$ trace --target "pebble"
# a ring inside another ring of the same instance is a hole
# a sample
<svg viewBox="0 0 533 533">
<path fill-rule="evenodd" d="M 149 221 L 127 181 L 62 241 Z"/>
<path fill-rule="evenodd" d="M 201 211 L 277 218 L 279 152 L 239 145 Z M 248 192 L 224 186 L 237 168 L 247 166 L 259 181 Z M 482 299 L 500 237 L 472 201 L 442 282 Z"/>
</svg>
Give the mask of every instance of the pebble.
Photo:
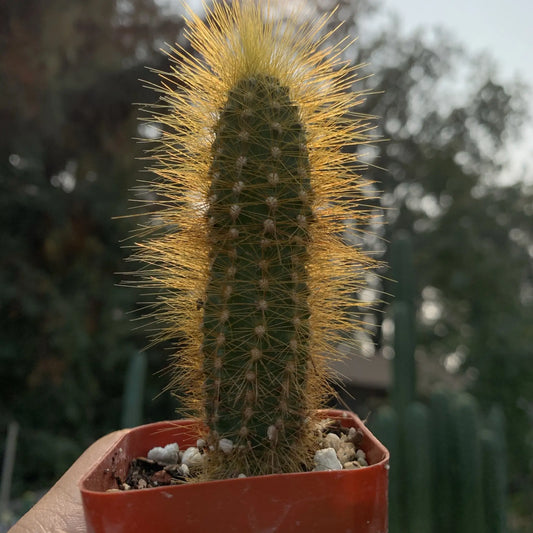
<svg viewBox="0 0 533 533">
<path fill-rule="evenodd" d="M 357 461 L 362 467 L 364 466 L 368 466 L 368 463 L 366 459 L 361 457 L 362 458 L 358 458 Z"/>
<path fill-rule="evenodd" d="M 162 447 L 155 447 L 150 450 L 147 455 L 148 459 L 164 464 L 177 464 L 179 461 L 179 445 L 176 443 L 172 443 Z"/>
<path fill-rule="evenodd" d="M 329 447 L 316 451 L 314 459 L 315 468 L 312 470 L 314 471 L 342 470 L 342 465 L 338 459 L 334 448 Z"/>
<path fill-rule="evenodd" d="M 336 451 L 339 461 L 343 464 L 352 461 L 356 458 L 356 452 L 354 444 L 351 442 L 342 442 L 339 447 Z"/>
<path fill-rule="evenodd" d="M 231 452 L 232 451 L 234 446 L 232 441 L 230 439 L 222 438 L 219 442 L 219 446 L 220 450 L 227 454 Z"/>
<path fill-rule="evenodd" d="M 361 465 L 358 463 L 359 462 L 354 460 L 354 461 L 347 462 L 343 464 L 343 468 L 346 470 L 349 470 L 361 468 Z"/>
<path fill-rule="evenodd" d="M 186 465 L 190 469 L 196 468 L 201 466 L 203 462 L 203 457 L 200 453 L 197 447 L 189 447 L 184 452 L 181 460 L 183 465 Z"/>
<path fill-rule="evenodd" d="M 341 444 L 341 440 L 339 436 L 333 433 L 328 433 L 325 437 L 324 439 L 325 447 L 329 447 L 338 450 Z"/>
<path fill-rule="evenodd" d="M 362 449 L 358 449 L 356 452 L 356 457 L 361 458 L 366 458 L 366 454 Z"/>
<path fill-rule="evenodd" d="M 155 472 L 151 477 L 151 481 L 157 484 L 169 484 L 172 478 L 172 477 L 169 473 L 164 470 L 162 470 Z M 145 480 L 141 480 L 140 479 L 139 484 L 140 486 L 140 482 Z"/>
<path fill-rule="evenodd" d="M 364 436 L 361 430 L 353 427 L 351 427 L 348 432 L 347 439 L 348 440 L 354 443 L 356 447 L 361 443 L 364 437 Z"/>
</svg>

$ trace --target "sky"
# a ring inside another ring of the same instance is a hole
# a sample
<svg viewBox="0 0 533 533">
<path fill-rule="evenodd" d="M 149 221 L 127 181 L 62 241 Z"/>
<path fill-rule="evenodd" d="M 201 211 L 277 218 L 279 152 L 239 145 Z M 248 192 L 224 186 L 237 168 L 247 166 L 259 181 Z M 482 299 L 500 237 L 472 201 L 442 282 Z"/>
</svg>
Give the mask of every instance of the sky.
<svg viewBox="0 0 533 533">
<path fill-rule="evenodd" d="M 420 0 L 380 0 L 386 11 L 393 12 L 399 16 L 402 28 L 409 32 L 420 27 L 442 26 L 451 31 L 470 53 L 487 52 L 494 58 L 502 81 L 513 79 L 517 76 L 532 88 L 527 95 L 531 117 L 524 132 L 524 140 L 510 152 L 512 162 L 510 172 L 502 179 L 503 183 L 513 181 L 522 175 L 524 167 L 530 167 L 526 177 L 527 183 L 533 183 L 533 35 L 532 27 L 533 15 L 533 0 L 446 0 L 442 1 Z"/>
<path fill-rule="evenodd" d="M 411 29 L 423 25 L 442 25 L 453 31 L 470 50 L 487 50 L 497 59 L 504 75 L 522 74 L 533 84 L 533 62 L 531 56 L 533 41 L 532 25 L 533 15 L 533 2 L 528 0 L 450 0 L 435 2 L 424 0 L 382 0 L 385 9 L 399 13 L 404 28 Z"/>
</svg>

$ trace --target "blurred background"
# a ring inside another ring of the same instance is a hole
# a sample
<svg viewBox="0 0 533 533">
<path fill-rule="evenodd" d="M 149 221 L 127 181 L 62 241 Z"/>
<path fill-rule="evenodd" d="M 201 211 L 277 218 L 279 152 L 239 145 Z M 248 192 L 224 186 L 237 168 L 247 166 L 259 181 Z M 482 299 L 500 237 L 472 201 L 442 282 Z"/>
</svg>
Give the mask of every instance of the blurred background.
<svg viewBox="0 0 533 533">
<path fill-rule="evenodd" d="M 458 398 L 454 408 L 467 419 L 475 410 L 480 429 L 499 427 L 496 461 L 503 463 L 507 525 L 477 531 L 533 532 L 533 280 L 533 215 L 532 133 L 529 114 L 531 73 L 511 66 L 515 47 L 512 33 L 500 34 L 489 49 L 475 39 L 484 23 L 483 12 L 455 29 L 441 25 L 433 12 L 424 18 L 414 2 L 343 0 L 329 26 L 345 21 L 339 32 L 360 37 L 345 54 L 347 62 L 366 64 L 356 89 L 372 89 L 360 111 L 379 117 L 376 134 L 389 140 L 361 149 L 359 155 L 370 165 L 366 175 L 382 195 L 375 208 L 382 223 L 369 227 L 362 245 L 393 266 L 370 278 L 366 298 L 375 299 L 375 313 L 367 316 L 369 330 L 358 339 L 361 349 L 339 370 L 347 379 L 343 400 L 388 432 L 383 409 L 391 409 L 400 425 L 414 400 L 431 417 L 436 393 Z M 134 289 L 117 286 L 133 265 L 126 263 L 128 239 L 140 220 L 120 217 L 131 213 L 134 186 L 143 175 L 145 145 L 135 140 L 158 138 L 159 125 L 139 122 L 142 111 L 134 104 L 155 102 L 156 94 L 144 87 L 156 77 L 148 68 L 168 69 L 164 43 L 185 44 L 179 2 L 165 0 L 0 0 L 0 453 L 3 457 L 1 507 L 3 524 L 12 521 L 53 484 L 84 449 L 98 437 L 121 426 L 174 417 L 176 402 L 163 390 L 170 346 L 145 349 L 148 334 L 133 321 L 146 298 Z M 315 17 L 335 4 L 327 0 L 308 1 L 301 17 Z M 404 324 L 409 338 L 401 340 L 397 324 Z M 403 311 L 391 301 L 408 303 Z M 523 41 L 515 43 L 518 56 Z M 438 530 L 420 528 L 412 533 Z"/>
</svg>

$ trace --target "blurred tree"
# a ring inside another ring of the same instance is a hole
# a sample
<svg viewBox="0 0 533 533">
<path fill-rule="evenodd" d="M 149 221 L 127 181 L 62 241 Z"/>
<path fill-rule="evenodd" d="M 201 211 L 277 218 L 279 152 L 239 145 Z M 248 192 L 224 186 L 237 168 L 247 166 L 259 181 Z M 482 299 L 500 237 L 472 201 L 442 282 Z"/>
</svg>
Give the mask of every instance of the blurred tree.
<svg viewBox="0 0 533 533">
<path fill-rule="evenodd" d="M 141 146 L 132 139 L 148 131 L 137 127 L 137 111 L 132 103 L 154 99 L 153 93 L 144 90 L 139 78 L 150 79 L 145 66 L 163 67 L 167 62 L 158 49 L 162 41 L 175 42 L 181 27 L 181 20 L 161 14 L 155 0 L 46 0 L 0 1 L 0 248 L 0 339 L 0 432 L 11 417 L 21 422 L 21 428 L 14 491 L 46 484 L 63 472 L 82 449 L 102 433 L 118 428 L 126 362 L 147 342 L 143 336 L 133 331 L 127 314 L 135 308 L 139 293 L 118 287 L 116 272 L 125 271 L 121 243 L 137 222 L 127 219 L 112 221 L 113 216 L 128 214 L 128 190 L 139 176 Z M 163 410 L 163 417 L 171 414 L 172 410 L 160 403 L 147 406 L 153 417 L 155 409 Z M 152 371 L 165 365 L 160 352 L 152 354 Z M 163 384 L 152 379 L 148 402 Z"/>
<path fill-rule="evenodd" d="M 501 177 L 507 178 L 506 153 L 520 134 L 520 128 L 527 114 L 524 99 L 525 87 L 519 82 L 500 82 L 490 57 L 473 57 L 443 30 L 426 31 L 402 36 L 397 19 L 385 23 L 374 3 L 343 0 L 330 24 L 332 28 L 344 19 L 346 32 L 362 36 L 353 50 L 346 51 L 346 60 L 356 63 L 370 63 L 371 78 L 358 81 L 376 92 L 367 96 L 363 111 L 379 117 L 379 134 L 387 140 L 365 150 L 376 189 L 382 191 L 384 226 L 371 228 L 367 246 L 386 258 L 390 250 L 387 244 L 398 229 L 408 230 L 413 236 L 418 287 L 418 356 L 440 362 L 443 374 L 457 375 L 486 407 L 499 402 L 507 415 L 510 458 L 515 481 L 533 492 L 533 331 L 531 327 L 533 320 L 533 187 L 522 183 L 502 186 Z M 381 309 L 386 310 L 395 288 L 385 278 L 382 287 L 384 294 Z M 374 343 L 379 350 L 383 344 L 380 330 L 374 327 Z M 388 314 L 378 313 L 373 322 L 380 323 Z M 329 10 L 333 2 L 322 1 L 320 5 Z"/>
</svg>

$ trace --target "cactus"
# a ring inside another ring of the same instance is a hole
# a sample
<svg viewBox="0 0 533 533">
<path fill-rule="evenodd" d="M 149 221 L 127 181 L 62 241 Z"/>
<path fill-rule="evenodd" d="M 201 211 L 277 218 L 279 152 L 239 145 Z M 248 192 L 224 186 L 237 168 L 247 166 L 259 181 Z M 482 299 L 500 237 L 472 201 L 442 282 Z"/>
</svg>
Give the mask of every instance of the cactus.
<svg viewBox="0 0 533 533">
<path fill-rule="evenodd" d="M 489 531 L 504 533 L 506 529 L 505 502 L 506 477 L 505 472 L 505 433 L 503 412 L 495 406 L 487 419 L 488 429 L 483 432 L 476 401 L 470 395 L 439 391 L 432 392 L 429 410 L 424 405 L 414 402 L 416 388 L 414 352 L 414 325 L 412 249 L 409 236 L 402 231 L 393 242 L 391 253 L 394 278 L 398 281 L 397 298 L 393 305 L 395 332 L 394 384 L 391 399 L 394 408 L 380 408 L 375 423 L 376 434 L 395 442 L 396 456 L 391 452 L 390 515 L 391 530 L 440 533 L 481 532 Z M 394 490 L 394 480 L 402 479 L 401 490 Z M 394 440 L 390 437 L 393 431 L 398 433 Z"/>
<path fill-rule="evenodd" d="M 405 492 L 404 496 L 406 504 L 406 524 L 405 531 L 411 531 L 419 533 L 434 533 L 431 491 L 427 489 L 432 486 L 429 409 L 424 405 L 418 402 L 412 402 L 406 409 L 404 418 L 405 430 L 403 434 L 402 449 L 404 457 L 403 469 L 404 481 L 403 488 Z"/>
<path fill-rule="evenodd" d="M 296 27 L 296 14 L 277 22 L 268 4 L 234 0 L 231 5 L 219 2 L 210 9 L 205 22 L 188 10 L 188 37 L 199 58 L 178 50 L 171 50 L 172 73 L 160 73 L 163 110 L 152 109 L 150 119 L 164 125 L 162 137 L 152 155 L 158 179 L 148 186 L 161 199 L 150 226 L 143 228 L 134 258 L 145 263 L 141 286 L 162 289 L 152 315 L 161 331 L 155 339 L 181 342 L 171 365 L 173 390 L 187 407 L 187 412 L 204 420 L 207 427 L 206 439 L 210 447 L 206 475 L 208 479 L 297 471 L 306 467 L 312 454 L 315 411 L 322 406 L 330 391 L 326 369 L 328 358 L 337 359 L 336 345 L 363 324 L 353 315 L 353 295 L 364 286 L 365 273 L 375 263 L 361 251 L 342 241 L 343 221 L 348 218 L 362 224 L 370 215 L 361 192 L 364 182 L 354 169 L 355 157 L 345 146 L 368 141 L 369 118 L 353 113 L 363 94 L 350 91 L 357 73 L 339 59 L 344 43 L 328 46 L 319 35 L 328 17 Z"/>
<path fill-rule="evenodd" d="M 455 471 L 455 484 L 457 488 L 455 505 L 457 518 L 456 533 L 484 533 L 486 529 L 484 521 L 485 517 L 483 497 L 482 457 L 480 436 L 481 432 L 477 403 L 474 398 L 465 393 L 458 395 L 453 404 L 453 431 L 455 435 L 455 456 L 457 464 Z"/>
<path fill-rule="evenodd" d="M 506 533 L 506 462 L 505 455 L 502 455 L 502 444 L 501 437 L 491 430 L 483 430 L 481 437 L 481 443 L 483 455 L 483 492 L 485 507 L 485 515 L 486 533 Z"/>
<path fill-rule="evenodd" d="M 389 533 L 401 533 L 405 530 L 402 523 L 403 511 L 403 505 L 400 503 L 402 494 L 404 494 L 401 471 L 403 461 L 400 452 L 400 428 L 397 412 L 391 407 L 386 405 L 380 407 L 375 414 L 370 420 L 370 428 L 373 433 L 388 449 L 391 457 L 389 477 L 389 488 L 388 492 L 389 498 L 388 512 L 389 516 Z"/>
<path fill-rule="evenodd" d="M 414 312 L 413 307 L 406 302 L 402 301 L 398 301 L 393 303 L 394 327 L 394 355 L 393 364 L 394 382 L 392 392 L 392 401 L 401 418 L 409 404 L 415 400 L 416 384 L 416 369 L 414 353 L 415 347 L 414 316 Z"/>
<path fill-rule="evenodd" d="M 508 532 L 507 523 L 507 487 L 508 483 L 507 468 L 507 456 L 506 423 L 504 412 L 500 405 L 495 405 L 490 408 L 486 421 L 486 430 L 482 433 L 483 465 L 483 482 L 485 493 L 485 510 L 487 533 L 504 533 Z"/>
<path fill-rule="evenodd" d="M 454 504 L 454 493 L 457 489 L 454 485 L 454 477 L 456 465 L 452 425 L 451 394 L 444 389 L 434 390 L 430 398 L 431 448 L 434 480 L 432 494 L 433 498 L 434 520 L 435 533 L 449 533 L 455 530 L 455 515 L 452 511 Z"/>
<path fill-rule="evenodd" d="M 133 427 L 142 424 L 143 418 L 143 406 L 145 383 L 146 379 L 147 359 L 146 354 L 137 352 L 129 362 L 127 371 L 123 396 L 123 401 L 121 421 L 121 427 Z"/>
<path fill-rule="evenodd" d="M 409 403 L 415 400 L 416 390 L 415 339 L 414 280 L 414 274 L 411 238 L 407 232 L 402 231 L 398 233 L 392 243 L 391 252 L 391 264 L 393 272 L 393 278 L 398 282 L 396 298 L 392 306 L 395 329 L 394 342 L 395 357 L 393 361 L 394 381 L 392 393 L 392 401 L 401 418 Z"/>
</svg>

